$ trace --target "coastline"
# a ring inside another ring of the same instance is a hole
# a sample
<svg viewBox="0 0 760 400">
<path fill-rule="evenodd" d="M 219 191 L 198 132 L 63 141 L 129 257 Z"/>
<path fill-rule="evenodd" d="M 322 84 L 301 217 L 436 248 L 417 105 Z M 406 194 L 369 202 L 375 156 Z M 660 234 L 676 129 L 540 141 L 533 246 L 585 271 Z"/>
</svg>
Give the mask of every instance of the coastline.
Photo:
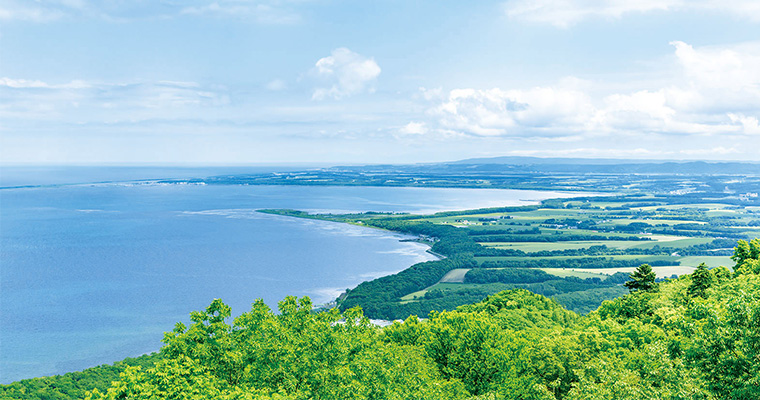
<svg viewBox="0 0 760 400">
<path fill-rule="evenodd" d="M 113 323 L 100 323 L 103 318 L 83 320 L 83 313 L 66 313 L 66 322 L 60 318 L 44 328 L 47 339 L 39 340 L 37 334 L 19 335 L 12 333 L 21 328 L 12 324 L 3 326 L 3 338 L 20 353 L 35 346 L 40 350 L 37 358 L 26 358 L 23 370 L 15 367 L 20 357 L 14 358 L 8 353 L 3 368 L 7 368 L 7 382 L 76 371 L 156 350 L 162 334 L 178 321 L 186 319 L 189 312 L 207 306 L 207 299 L 221 297 L 236 310 L 246 310 L 255 296 L 267 297 L 273 309 L 284 294 L 266 294 L 273 286 L 284 288 L 279 292 L 304 293 L 283 283 L 290 277 L 297 277 L 308 283 L 314 282 L 313 273 L 302 275 L 259 258 L 255 251 L 272 252 L 272 241 L 295 242 L 296 246 L 274 257 L 302 270 L 311 264 L 310 256 L 299 262 L 299 254 L 326 253 L 332 261 L 336 254 L 345 255 L 345 251 L 330 247 L 337 236 L 325 235 L 319 246 L 310 235 L 305 248 L 286 224 L 262 240 L 256 239 L 259 224 L 267 221 L 252 214 L 204 213 L 209 210 L 254 210 L 280 206 L 313 210 L 337 208 L 359 210 L 378 209 L 387 214 L 421 214 L 428 210 L 458 210 L 461 206 L 486 207 L 492 204 L 521 204 L 522 190 L 395 188 L 351 188 L 336 190 L 304 186 L 294 189 L 268 185 L 257 186 L 121 185 L 106 184 L 58 186 L 31 190 L 9 190 L 4 193 L 3 217 L 19 221 L 14 235 L 33 245 L 32 234 L 22 222 L 32 215 L 41 222 L 36 229 L 55 228 L 57 242 L 44 241 L 45 257 L 57 256 L 65 267 L 66 279 L 44 279 L 37 284 L 49 293 L 55 307 L 68 308 L 66 293 L 73 293 L 89 301 L 106 289 L 109 295 L 127 299 L 118 305 L 94 301 L 98 306 L 90 310 L 101 316 L 120 314 L 124 332 L 142 332 L 142 337 L 112 334 L 103 340 L 96 336 L 101 332 L 114 332 Z M 366 264 L 365 271 L 380 271 L 398 268 L 394 274 L 419 262 L 414 259 L 383 269 L 384 262 L 366 263 L 371 248 L 353 246 L 349 268 Z M 107 274 L 92 274 L 90 269 L 106 264 L 105 259 L 118 271 L 145 282 L 145 276 L 168 278 L 151 279 L 152 284 L 110 285 Z M 44 263 L 38 258 L 44 253 L 33 251 L 39 246 L 25 246 L 24 257 L 9 261 L 8 268 L 31 272 Z M 53 350 L 62 347 L 52 337 L 66 335 L 65 327 L 85 324 L 89 327 L 77 335 L 77 344 L 58 354 Z M 29 296 L 22 288 L 27 275 L 20 275 L 18 287 L 3 293 L 3 305 L 28 304 Z M 341 268 L 329 271 L 334 282 L 326 282 L 325 286 L 354 287 L 370 277 L 343 284 L 339 274 L 361 275 L 362 271 L 347 271 Z M 202 249 L 217 246 L 236 257 L 229 262 L 249 265 L 243 271 L 233 268 L 216 254 Z M 142 314 L 154 321 L 133 321 L 127 304 L 146 303 Z M 403 236 L 400 240 L 411 239 L 428 247 L 416 249 L 430 260 L 444 258 L 428 248 L 432 245 L 416 237 Z M 99 345 L 110 350 L 112 341 L 119 341 L 120 348 L 134 347 L 136 351 L 96 354 Z M 34 303 L 34 308 L 23 310 L 31 317 L 50 311 L 50 306 Z M 109 248 L 117 240 L 124 249 L 115 260 Z M 172 302 L 172 289 L 184 287 L 182 300 Z M 129 238 L 117 235 L 105 237 L 98 232 L 131 232 Z M 251 265 L 267 266 L 277 274 L 250 269 Z M 183 263 L 172 262 L 160 254 L 177 254 Z M 72 287 L 66 283 L 81 276 L 86 283 Z M 73 231 L 67 227 L 78 225 L 102 228 Z M 68 258 L 84 256 L 84 262 L 68 264 Z M 150 201 L 132 202 L 127 199 L 142 196 Z M 84 359 L 75 355 L 86 352 L 95 354 Z M 173 310 L 168 317 L 157 308 Z M 260 286 L 250 284 L 252 280 L 263 282 Z M 205 282 L 202 289 L 196 288 L 198 282 Z M 306 229 L 296 228 L 298 236 Z M 110 212 L 87 212 L 96 209 Z M 317 272 L 316 264 L 308 269 Z M 65 193 L 65 201 L 58 199 Z"/>
</svg>

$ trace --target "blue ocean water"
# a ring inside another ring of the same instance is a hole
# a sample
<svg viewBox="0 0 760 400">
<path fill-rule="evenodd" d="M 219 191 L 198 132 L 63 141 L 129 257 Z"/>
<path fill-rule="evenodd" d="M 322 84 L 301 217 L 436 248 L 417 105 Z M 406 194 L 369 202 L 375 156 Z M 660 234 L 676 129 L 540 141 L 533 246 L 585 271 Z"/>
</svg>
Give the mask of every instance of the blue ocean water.
<svg viewBox="0 0 760 400">
<path fill-rule="evenodd" d="M 254 299 L 261 298 L 273 308 L 285 295 L 310 296 L 315 303 L 329 302 L 341 292 L 365 280 L 400 271 L 417 262 L 433 259 L 422 244 L 398 241 L 402 236 L 379 230 L 334 223 L 260 214 L 254 210 L 265 208 L 287 208 L 326 212 L 385 211 L 423 212 L 521 204 L 543 198 L 567 196 L 563 193 L 501 190 L 350 187 L 213 186 L 128 183 L 70 184 L 0 190 L 0 383 L 73 371 L 160 349 L 163 332 L 171 330 L 177 321 L 188 321 L 190 311 L 203 309 L 215 298 L 222 298 L 238 314 L 248 310 Z M 28 182 L 19 177 L 15 182 L 41 184 L 44 178 Z M 84 175 L 77 180 L 107 181 Z"/>
</svg>

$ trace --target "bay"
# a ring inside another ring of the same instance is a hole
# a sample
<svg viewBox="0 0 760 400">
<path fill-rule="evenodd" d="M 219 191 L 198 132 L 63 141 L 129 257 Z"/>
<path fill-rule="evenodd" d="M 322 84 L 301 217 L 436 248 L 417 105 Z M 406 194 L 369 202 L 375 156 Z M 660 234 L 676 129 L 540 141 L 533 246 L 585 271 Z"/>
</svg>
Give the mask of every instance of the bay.
<svg viewBox="0 0 760 400">
<path fill-rule="evenodd" d="M 526 204 L 545 198 L 579 195 L 554 192 L 504 190 L 365 187 L 164 185 L 136 182 L 125 182 L 0 189 L 0 384 L 32 377 L 65 373 L 158 350 L 163 333 L 180 321 L 187 322 L 190 311 L 203 309 L 216 297 L 231 306 L 235 315 L 249 310 L 254 299 L 261 298 L 273 309 L 286 295 L 310 296 L 315 303 L 326 302 L 363 281 L 403 270 L 416 262 L 434 259 L 422 244 L 400 241 L 404 236 L 370 228 L 262 214 L 254 210 L 265 208 L 289 208 L 317 212 L 352 212 L 375 211 L 427 213 L 448 210 Z"/>
</svg>

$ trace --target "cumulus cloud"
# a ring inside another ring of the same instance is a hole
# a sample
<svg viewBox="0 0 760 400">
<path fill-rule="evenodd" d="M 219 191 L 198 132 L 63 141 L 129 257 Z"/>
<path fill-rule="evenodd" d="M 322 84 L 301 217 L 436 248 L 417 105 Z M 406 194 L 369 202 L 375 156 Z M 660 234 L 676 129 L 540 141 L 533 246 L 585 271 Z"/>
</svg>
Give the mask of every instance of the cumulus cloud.
<svg viewBox="0 0 760 400">
<path fill-rule="evenodd" d="M 425 132 L 456 132 L 477 137 L 496 137 L 547 138 L 569 140 L 625 134 L 630 135 L 654 134 L 670 136 L 730 134 L 744 136 L 758 134 L 758 119 L 760 115 L 760 43 L 751 43 L 730 47 L 711 47 L 697 48 L 682 42 L 673 42 L 674 54 L 668 87 L 609 91 L 605 82 L 587 82 L 569 78 L 552 85 L 522 89 L 478 89 L 468 88 L 451 90 L 446 93 L 422 90 L 422 97 L 430 102 Z M 415 121 L 401 131 L 411 131 L 423 122 Z"/>
<path fill-rule="evenodd" d="M 436 118 L 443 127 L 478 136 L 523 136 L 527 127 L 536 134 L 553 136 L 567 133 L 567 130 L 579 130 L 592 115 L 593 108 L 587 95 L 578 91 L 561 87 L 536 87 L 525 90 L 504 90 L 496 88 L 483 90 L 471 89 L 457 89 L 450 91 L 448 97 L 439 105 L 428 112 Z"/>
<path fill-rule="evenodd" d="M 676 48 L 675 54 L 685 74 L 693 83 L 702 87 L 727 89 L 732 90 L 741 90 L 749 86 L 758 89 L 757 85 L 760 81 L 760 44 L 756 43 L 735 48 L 715 47 L 709 47 L 696 50 L 690 45 L 680 41 L 674 41 L 670 43 Z"/>
<path fill-rule="evenodd" d="M 728 13 L 760 23 L 760 3 L 755 0 L 640 0 L 633 1 L 625 0 L 600 0 L 596 1 L 578 0 L 509 0 L 504 5 L 506 14 L 511 18 L 541 24 L 550 24 L 563 29 L 588 19 L 598 18 L 615 19 L 620 18 L 627 14 L 639 14 L 653 12 L 704 10 L 715 12 Z"/>
<path fill-rule="evenodd" d="M 748 134 L 756 135 L 760 135 L 760 124 L 757 117 L 750 116 L 746 116 L 742 114 L 727 113 L 731 122 L 740 124 L 742 127 L 744 132 Z"/>
<path fill-rule="evenodd" d="M 331 55 L 320 59 L 316 62 L 315 67 L 312 71 L 316 77 L 331 86 L 328 87 L 319 87 L 314 90 L 312 98 L 318 100 L 330 97 L 338 99 L 364 92 L 374 92 L 374 83 L 381 72 L 381 69 L 374 59 L 365 57 L 346 48 L 337 48 L 331 52 Z"/>
</svg>

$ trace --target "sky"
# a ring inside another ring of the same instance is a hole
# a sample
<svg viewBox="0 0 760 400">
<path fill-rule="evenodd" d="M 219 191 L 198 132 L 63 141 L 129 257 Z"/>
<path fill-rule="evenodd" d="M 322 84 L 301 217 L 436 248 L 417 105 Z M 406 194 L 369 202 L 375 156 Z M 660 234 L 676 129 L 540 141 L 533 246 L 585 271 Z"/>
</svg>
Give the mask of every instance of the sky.
<svg viewBox="0 0 760 400">
<path fill-rule="evenodd" d="M 313 163 L 340 164 L 437 162 L 479 157 L 513 156 L 760 161 L 760 0 L 519 0 L 497 1 L 407 0 L 0 0 L 0 164 L 155 164 L 216 165 Z"/>
</svg>

